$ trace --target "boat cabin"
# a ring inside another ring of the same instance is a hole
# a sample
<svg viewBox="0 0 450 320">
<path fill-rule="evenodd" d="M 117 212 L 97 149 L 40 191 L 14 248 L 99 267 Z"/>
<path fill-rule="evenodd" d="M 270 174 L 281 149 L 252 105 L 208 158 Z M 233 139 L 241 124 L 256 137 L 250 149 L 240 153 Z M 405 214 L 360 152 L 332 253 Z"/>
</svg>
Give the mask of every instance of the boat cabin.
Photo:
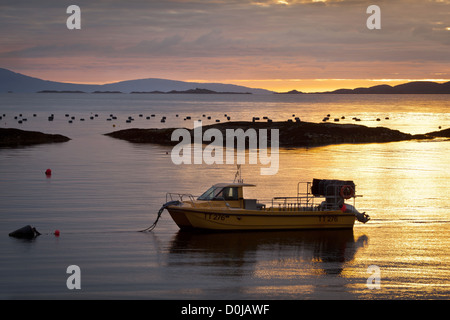
<svg viewBox="0 0 450 320">
<path fill-rule="evenodd" d="M 214 185 L 197 198 L 198 201 L 219 201 L 218 205 L 223 204 L 231 208 L 241 208 L 251 210 L 261 209 L 262 204 L 258 204 L 256 199 L 244 199 L 243 187 L 256 187 L 252 184 L 240 183 L 220 183 Z"/>
</svg>

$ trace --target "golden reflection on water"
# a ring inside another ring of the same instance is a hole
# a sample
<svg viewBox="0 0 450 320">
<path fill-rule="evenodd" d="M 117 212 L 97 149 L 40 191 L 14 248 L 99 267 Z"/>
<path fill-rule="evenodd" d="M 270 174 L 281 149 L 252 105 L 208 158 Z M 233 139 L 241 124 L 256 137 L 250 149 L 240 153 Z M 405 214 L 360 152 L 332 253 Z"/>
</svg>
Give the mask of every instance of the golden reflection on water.
<svg viewBox="0 0 450 320">
<path fill-rule="evenodd" d="M 314 178 L 353 180 L 357 186 L 356 208 L 361 211 L 365 211 L 373 218 L 367 224 L 355 223 L 354 234 L 337 236 L 319 231 L 263 235 L 259 234 L 231 235 L 208 235 L 194 236 L 184 244 L 190 249 L 218 256 L 231 254 L 230 259 L 238 269 L 231 274 L 256 279 L 257 284 L 246 286 L 244 281 L 242 290 L 250 294 L 260 294 L 271 293 L 271 297 L 299 296 L 345 298 L 396 298 L 450 297 L 450 270 L 450 219 L 450 173 L 448 159 L 440 157 L 444 148 L 450 151 L 450 141 L 408 141 L 381 144 L 337 145 L 306 149 L 280 150 L 279 172 L 273 176 L 260 176 L 258 165 L 248 165 L 243 167 L 244 182 L 257 184 L 256 188 L 247 189 L 246 196 L 268 201 L 275 196 L 296 196 L 298 181 L 310 181 Z M 231 181 L 235 170 L 233 166 L 208 167 L 204 172 L 212 173 L 208 181 L 201 180 L 202 184 Z M 372 264 L 381 268 L 381 290 L 369 290 L 366 282 L 370 274 L 366 270 Z M 342 297 L 332 292 L 336 287 L 341 288 Z M 195 176 L 195 170 L 190 173 Z"/>
</svg>

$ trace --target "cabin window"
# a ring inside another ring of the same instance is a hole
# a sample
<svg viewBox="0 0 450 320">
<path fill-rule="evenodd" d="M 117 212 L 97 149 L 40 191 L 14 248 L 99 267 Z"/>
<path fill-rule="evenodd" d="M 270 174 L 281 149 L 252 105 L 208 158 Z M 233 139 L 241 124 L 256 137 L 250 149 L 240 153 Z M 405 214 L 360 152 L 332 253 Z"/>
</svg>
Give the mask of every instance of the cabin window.
<svg viewBox="0 0 450 320">
<path fill-rule="evenodd" d="M 236 187 L 227 187 L 223 188 L 217 187 L 211 187 L 199 197 L 198 196 L 198 200 L 238 200 L 238 188 Z"/>
<path fill-rule="evenodd" d="M 219 192 L 215 198 L 219 199 L 230 200 L 238 200 L 238 189 L 235 187 L 225 187 Z"/>
<path fill-rule="evenodd" d="M 211 187 L 199 197 L 198 196 L 198 200 L 211 200 L 216 197 L 218 193 L 222 190 L 221 188 Z"/>
</svg>

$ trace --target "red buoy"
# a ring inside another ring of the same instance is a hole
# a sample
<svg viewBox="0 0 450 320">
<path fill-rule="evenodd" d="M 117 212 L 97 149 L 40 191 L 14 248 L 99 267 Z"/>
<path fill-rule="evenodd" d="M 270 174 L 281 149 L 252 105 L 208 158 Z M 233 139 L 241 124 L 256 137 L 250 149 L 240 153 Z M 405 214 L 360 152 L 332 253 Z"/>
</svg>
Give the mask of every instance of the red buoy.
<svg viewBox="0 0 450 320">
<path fill-rule="evenodd" d="M 60 235 L 60 231 L 59 230 L 55 230 L 54 235 L 58 237 Z"/>
<path fill-rule="evenodd" d="M 46 176 L 51 176 L 52 173 L 51 169 L 47 169 L 45 172 Z"/>
</svg>

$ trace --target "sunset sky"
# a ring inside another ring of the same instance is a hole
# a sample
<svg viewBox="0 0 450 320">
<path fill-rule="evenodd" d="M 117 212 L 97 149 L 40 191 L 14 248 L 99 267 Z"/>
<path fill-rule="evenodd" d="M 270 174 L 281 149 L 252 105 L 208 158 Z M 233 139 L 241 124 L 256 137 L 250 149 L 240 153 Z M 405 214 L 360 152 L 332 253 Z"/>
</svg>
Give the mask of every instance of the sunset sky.
<svg viewBox="0 0 450 320">
<path fill-rule="evenodd" d="M 107 83 L 132 79 L 155 78 L 189 81 L 229 83 L 278 91 L 298 90 L 308 92 L 376 85 L 384 83 L 393 85 L 413 80 L 429 80 L 441 82 L 450 80 L 450 0 L 375 0 L 371 1 L 351 0 L 227 0 L 105 1 L 101 0 L 81 1 L 42 0 L 38 1 L 0 1 L 0 67 L 46 80 L 81 83 Z M 66 27 L 67 7 L 76 3 L 81 9 L 81 30 L 70 30 Z M 365 23 L 370 16 L 365 10 L 373 3 L 381 8 L 381 30 L 369 30 Z"/>
</svg>

